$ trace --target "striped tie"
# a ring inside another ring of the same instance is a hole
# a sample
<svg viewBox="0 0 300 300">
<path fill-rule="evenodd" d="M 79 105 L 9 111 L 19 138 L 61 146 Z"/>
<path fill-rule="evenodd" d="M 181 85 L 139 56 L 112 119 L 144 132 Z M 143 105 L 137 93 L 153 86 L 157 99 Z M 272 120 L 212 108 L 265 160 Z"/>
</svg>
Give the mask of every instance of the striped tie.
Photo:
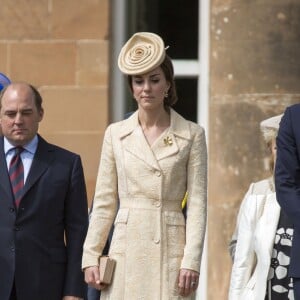
<svg viewBox="0 0 300 300">
<path fill-rule="evenodd" d="M 15 154 L 11 160 L 9 168 L 9 175 L 14 196 L 15 200 L 15 203 L 18 208 L 19 205 L 21 200 L 22 192 L 24 185 L 24 171 L 23 164 L 21 158 L 21 153 L 24 149 L 21 147 L 16 147 L 15 150 Z"/>
</svg>

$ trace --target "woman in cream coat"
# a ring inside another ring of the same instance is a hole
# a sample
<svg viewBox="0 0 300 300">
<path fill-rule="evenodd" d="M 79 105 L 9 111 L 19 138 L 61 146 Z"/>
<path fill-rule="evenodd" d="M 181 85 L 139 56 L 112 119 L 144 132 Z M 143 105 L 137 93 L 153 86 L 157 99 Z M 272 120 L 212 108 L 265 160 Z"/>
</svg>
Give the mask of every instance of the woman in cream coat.
<svg viewBox="0 0 300 300">
<path fill-rule="evenodd" d="M 276 198 L 273 176 L 268 179 L 260 181 L 251 185 L 241 205 L 237 221 L 237 227 L 233 236 L 230 249 L 232 257 L 234 261 L 232 269 L 229 294 L 229 300 L 258 300 L 273 299 L 270 294 L 275 292 L 271 290 L 274 286 L 269 279 L 275 275 L 276 269 L 276 263 L 270 268 L 273 257 L 274 263 L 277 259 L 274 260 L 274 242 L 278 243 L 279 239 L 278 224 L 281 210 Z M 274 164 L 276 157 L 276 138 L 280 120 L 282 115 L 265 120 L 260 124 L 266 141 L 272 151 L 272 163 Z M 274 287 L 280 292 L 276 295 L 276 299 L 293 299 L 291 292 L 284 292 L 284 287 Z"/>
<path fill-rule="evenodd" d="M 85 271 L 86 283 L 101 289 L 105 286 L 99 282 L 98 262 L 111 226 L 114 221 L 114 230 L 109 255 L 117 261 L 112 284 L 102 290 L 101 299 L 124 300 L 142 299 L 149 300 L 193 299 L 198 284 L 200 265 L 206 222 L 206 188 L 207 156 L 204 130 L 198 125 L 186 120 L 169 107 L 177 100 L 171 60 L 166 56 L 163 42 L 159 36 L 151 33 L 136 33 L 123 47 L 119 57 L 119 66 L 122 72 L 128 75 L 131 90 L 138 104 L 138 110 L 126 120 L 112 124 L 106 130 L 103 144 L 93 209 L 89 229 L 85 243 L 82 267 Z M 181 203 L 186 191 L 188 192 L 186 221 L 181 210 Z M 117 213 L 118 199 L 120 207 Z"/>
</svg>

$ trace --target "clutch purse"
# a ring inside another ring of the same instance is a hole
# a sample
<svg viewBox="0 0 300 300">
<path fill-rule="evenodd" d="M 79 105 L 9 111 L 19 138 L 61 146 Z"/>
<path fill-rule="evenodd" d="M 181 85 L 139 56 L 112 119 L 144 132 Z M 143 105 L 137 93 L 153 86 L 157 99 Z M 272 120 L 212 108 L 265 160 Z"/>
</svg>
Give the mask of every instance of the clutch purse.
<svg viewBox="0 0 300 300">
<path fill-rule="evenodd" d="M 112 259 L 108 256 L 102 255 L 104 256 L 100 256 L 99 266 L 100 278 L 100 282 L 108 285 L 111 283 L 116 261 Z"/>
</svg>

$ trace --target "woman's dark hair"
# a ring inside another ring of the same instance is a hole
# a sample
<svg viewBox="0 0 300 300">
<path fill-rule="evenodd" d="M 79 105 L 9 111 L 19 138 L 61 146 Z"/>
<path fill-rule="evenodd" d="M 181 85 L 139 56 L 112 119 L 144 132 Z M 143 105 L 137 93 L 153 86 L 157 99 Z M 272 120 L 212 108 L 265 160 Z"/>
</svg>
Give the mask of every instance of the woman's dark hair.
<svg viewBox="0 0 300 300">
<path fill-rule="evenodd" d="M 164 100 L 164 104 L 166 109 L 173 106 L 177 101 L 178 100 L 177 95 L 176 87 L 174 77 L 174 70 L 173 65 L 171 59 L 168 55 L 166 55 L 164 60 L 160 66 L 165 76 L 166 80 L 166 81 L 170 83 L 170 87 L 168 91 L 168 95 Z M 132 81 L 132 75 L 128 75 L 127 80 L 128 78 L 128 83 L 131 91 L 133 94 Z"/>
</svg>

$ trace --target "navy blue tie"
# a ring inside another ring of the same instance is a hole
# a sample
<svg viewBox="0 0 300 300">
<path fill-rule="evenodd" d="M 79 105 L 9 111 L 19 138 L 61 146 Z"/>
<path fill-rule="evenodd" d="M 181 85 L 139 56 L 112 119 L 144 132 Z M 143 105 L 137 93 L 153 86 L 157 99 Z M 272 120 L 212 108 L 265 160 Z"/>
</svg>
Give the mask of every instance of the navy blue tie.
<svg viewBox="0 0 300 300">
<path fill-rule="evenodd" d="M 9 168 L 9 175 L 11 183 L 12 189 L 14 195 L 15 201 L 16 206 L 18 207 L 20 203 L 22 195 L 22 193 L 24 185 L 24 169 L 23 164 L 21 158 L 21 154 L 24 149 L 25 148 L 20 147 L 16 147 L 15 150 L 15 155 L 12 157 Z"/>
</svg>

